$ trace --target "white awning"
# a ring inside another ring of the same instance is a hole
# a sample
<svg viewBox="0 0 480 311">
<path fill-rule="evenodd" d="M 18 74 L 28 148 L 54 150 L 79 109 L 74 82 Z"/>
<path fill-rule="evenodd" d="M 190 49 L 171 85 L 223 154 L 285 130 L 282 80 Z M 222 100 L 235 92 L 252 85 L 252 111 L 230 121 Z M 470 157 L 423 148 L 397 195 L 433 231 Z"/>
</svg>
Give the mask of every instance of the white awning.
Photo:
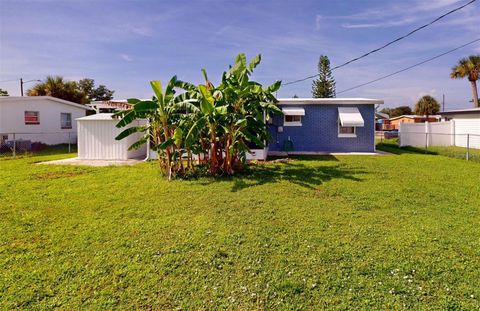
<svg viewBox="0 0 480 311">
<path fill-rule="evenodd" d="M 341 126 L 348 127 L 363 127 L 364 125 L 364 121 L 357 107 L 339 107 L 338 110 L 339 114 L 339 118 Z"/>
<path fill-rule="evenodd" d="M 302 108 L 282 108 L 282 111 L 284 115 L 289 115 L 304 116 L 305 114 L 305 110 Z"/>
</svg>

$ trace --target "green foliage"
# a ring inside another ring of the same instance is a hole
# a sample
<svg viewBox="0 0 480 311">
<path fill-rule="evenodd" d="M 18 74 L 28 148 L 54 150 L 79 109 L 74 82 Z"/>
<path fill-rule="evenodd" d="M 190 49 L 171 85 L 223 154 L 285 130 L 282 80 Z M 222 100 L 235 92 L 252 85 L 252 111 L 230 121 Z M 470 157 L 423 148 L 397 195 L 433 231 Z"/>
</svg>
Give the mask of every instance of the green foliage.
<svg viewBox="0 0 480 311">
<path fill-rule="evenodd" d="M 108 100 L 113 98 L 114 91 L 110 90 L 103 85 L 101 85 L 95 88 L 95 84 L 93 79 L 82 79 L 78 81 L 68 81 L 60 76 L 47 76 L 44 82 L 38 83 L 26 92 L 28 96 L 51 96 L 74 102 L 81 104 L 87 104 L 94 100 Z"/>
<path fill-rule="evenodd" d="M 475 107 L 480 107 L 480 105 L 477 87 L 476 81 L 480 79 L 480 55 L 472 55 L 468 57 L 459 60 L 458 64 L 452 68 L 451 77 L 453 79 L 457 79 L 466 78 L 470 81 L 472 89 L 472 98 Z"/>
<path fill-rule="evenodd" d="M 404 115 L 409 115 L 413 114 L 412 109 L 409 107 L 411 106 L 397 106 L 399 107 L 391 108 L 383 108 L 380 112 L 387 114 L 391 117 L 390 118 L 399 116 Z"/>
<path fill-rule="evenodd" d="M 479 237 L 480 233 L 480 164 L 441 156 L 405 153 L 399 155 L 367 156 L 305 157 L 283 163 L 270 163 L 250 166 L 246 174 L 225 178 L 204 178 L 166 182 L 158 173 L 157 165 L 153 162 L 123 167 L 102 167 L 40 165 L 35 163 L 69 156 L 64 154 L 0 161 L 0 242 L 0 309 L 131 310 L 137 309 L 158 310 L 319 310 L 478 310 L 480 293 Z"/>
<path fill-rule="evenodd" d="M 4 90 L 0 88 L 0 96 L 9 96 L 8 91 L 6 90 Z"/>
<path fill-rule="evenodd" d="M 329 58 L 325 55 L 321 55 L 319 60 L 318 67 L 318 71 L 319 75 L 318 79 L 314 80 L 312 86 L 312 98 L 332 98 L 336 97 L 336 83 L 333 77 L 332 72 L 330 68 L 330 62 Z"/>
<path fill-rule="evenodd" d="M 196 86 L 173 77 L 163 91 L 160 81 L 152 81 L 151 85 L 155 95 L 152 101 L 132 100 L 133 107 L 129 110 L 120 112 L 116 115 L 121 117 L 118 127 L 126 126 L 138 118 L 149 119 L 147 130 L 139 129 L 140 133 L 146 131 L 151 140 L 153 149 L 159 151 L 160 168 L 170 179 L 175 176 L 188 176 L 197 170 L 198 166 L 207 166 L 211 175 L 233 174 L 236 169 L 240 169 L 244 166 L 246 154 L 249 150 L 248 144 L 255 144 L 262 148 L 269 137 L 264 118 L 273 113 L 282 113 L 275 104 L 276 100 L 273 94 L 280 88 L 281 82 L 277 81 L 264 89 L 260 83 L 250 80 L 250 75 L 261 60 L 260 54 L 247 63 L 245 54 L 239 54 L 230 69 L 222 74 L 222 81 L 217 87 L 209 80 L 206 70 L 202 69 L 202 74 L 205 82 Z M 136 131 L 127 129 L 116 138 L 121 139 Z M 175 88 L 183 90 L 180 94 L 175 94 Z M 194 154 L 198 156 L 196 166 L 193 159 Z"/>
<path fill-rule="evenodd" d="M 428 116 L 430 115 L 434 115 L 440 111 L 440 105 L 437 101 L 436 99 L 429 95 L 426 95 L 421 98 L 418 101 L 415 106 L 415 114 L 420 115 L 424 115 Z"/>
<path fill-rule="evenodd" d="M 100 85 L 97 87 L 95 87 L 95 83 L 93 79 L 85 78 L 86 79 L 79 80 L 78 84 L 80 89 L 86 96 L 88 101 L 98 101 L 111 100 L 113 97 L 114 91 L 109 89 L 104 85 Z"/>
</svg>

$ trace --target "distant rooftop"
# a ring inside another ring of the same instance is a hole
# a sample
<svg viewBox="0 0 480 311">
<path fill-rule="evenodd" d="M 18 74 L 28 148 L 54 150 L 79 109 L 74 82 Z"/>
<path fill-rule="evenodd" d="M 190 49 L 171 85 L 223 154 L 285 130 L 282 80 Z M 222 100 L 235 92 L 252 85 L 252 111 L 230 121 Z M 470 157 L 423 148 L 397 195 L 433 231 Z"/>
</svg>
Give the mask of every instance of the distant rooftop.
<svg viewBox="0 0 480 311">
<path fill-rule="evenodd" d="M 402 118 L 408 118 L 412 119 L 419 118 L 427 118 L 427 116 L 425 115 L 403 115 L 399 116 L 390 118 L 390 120 L 394 120 Z M 439 119 L 442 117 L 439 115 L 429 115 L 428 118 L 435 118 Z"/>
<path fill-rule="evenodd" d="M 480 114 L 480 107 L 476 107 L 478 108 L 469 108 L 465 109 L 451 110 L 447 111 L 439 112 L 440 115 L 461 114 Z"/>
</svg>

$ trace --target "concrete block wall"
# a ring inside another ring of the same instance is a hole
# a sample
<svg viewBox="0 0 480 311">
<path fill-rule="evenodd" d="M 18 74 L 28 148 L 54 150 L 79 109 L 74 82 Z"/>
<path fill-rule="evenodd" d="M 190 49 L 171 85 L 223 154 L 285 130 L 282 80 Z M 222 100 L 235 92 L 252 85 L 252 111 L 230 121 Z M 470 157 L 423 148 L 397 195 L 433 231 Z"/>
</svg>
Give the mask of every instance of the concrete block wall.
<svg viewBox="0 0 480 311">
<path fill-rule="evenodd" d="M 269 128 L 272 138 L 269 142 L 269 151 L 284 151 L 284 143 L 289 137 L 293 142 L 294 151 L 301 152 L 375 152 L 375 141 L 374 104 L 345 105 L 325 104 L 306 104 L 304 105 L 281 105 L 280 108 L 301 108 L 305 109 L 305 116 L 302 117 L 302 126 L 284 126 L 284 116 L 273 116 L 272 124 L 269 124 Z M 351 138 L 338 137 L 338 107 L 357 107 L 359 110 L 365 122 L 364 127 L 357 127 L 356 130 L 357 137 Z M 279 126 L 283 127 L 283 132 L 279 133 L 278 128 Z"/>
</svg>

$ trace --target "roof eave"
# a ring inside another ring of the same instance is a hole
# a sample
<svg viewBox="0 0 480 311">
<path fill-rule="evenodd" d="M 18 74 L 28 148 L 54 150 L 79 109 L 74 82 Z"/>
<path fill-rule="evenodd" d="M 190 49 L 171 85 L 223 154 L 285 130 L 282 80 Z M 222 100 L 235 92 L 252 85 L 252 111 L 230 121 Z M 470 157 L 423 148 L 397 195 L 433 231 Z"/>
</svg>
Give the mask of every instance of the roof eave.
<svg viewBox="0 0 480 311">
<path fill-rule="evenodd" d="M 377 105 L 384 104 L 384 101 L 379 99 L 359 98 L 278 98 L 278 105 L 338 105 L 354 104 L 356 105 L 361 104 Z"/>
</svg>

